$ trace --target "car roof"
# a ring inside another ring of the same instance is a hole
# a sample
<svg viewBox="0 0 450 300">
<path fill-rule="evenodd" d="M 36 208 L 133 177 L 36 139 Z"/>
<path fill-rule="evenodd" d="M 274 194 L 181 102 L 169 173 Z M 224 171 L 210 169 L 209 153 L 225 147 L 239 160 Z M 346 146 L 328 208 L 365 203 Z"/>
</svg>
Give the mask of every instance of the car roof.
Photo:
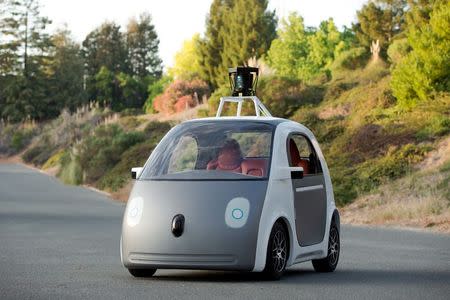
<svg viewBox="0 0 450 300">
<path fill-rule="evenodd" d="M 266 117 L 258 116 L 260 117 L 252 116 L 240 116 L 238 117 L 234 116 L 230 117 L 226 116 L 222 116 L 220 117 L 213 117 L 194 119 L 183 122 L 183 123 L 198 122 L 218 122 L 237 121 L 262 122 L 260 123 L 270 124 L 276 126 L 280 124 L 280 123 L 289 122 L 294 122 L 286 119 L 273 117 Z"/>
</svg>

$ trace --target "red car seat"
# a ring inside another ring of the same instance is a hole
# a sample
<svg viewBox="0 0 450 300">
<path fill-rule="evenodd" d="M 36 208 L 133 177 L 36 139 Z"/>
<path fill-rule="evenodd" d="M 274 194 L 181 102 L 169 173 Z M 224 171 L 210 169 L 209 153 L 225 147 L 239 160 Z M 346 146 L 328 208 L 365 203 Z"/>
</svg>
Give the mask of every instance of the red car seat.
<svg viewBox="0 0 450 300">
<path fill-rule="evenodd" d="M 309 164 L 308 160 L 302 159 L 301 159 L 299 151 L 293 139 L 289 139 L 289 149 L 291 161 L 291 165 L 297 167 L 302 167 L 304 171 L 303 172 L 304 176 L 305 175 L 309 174 Z"/>
</svg>

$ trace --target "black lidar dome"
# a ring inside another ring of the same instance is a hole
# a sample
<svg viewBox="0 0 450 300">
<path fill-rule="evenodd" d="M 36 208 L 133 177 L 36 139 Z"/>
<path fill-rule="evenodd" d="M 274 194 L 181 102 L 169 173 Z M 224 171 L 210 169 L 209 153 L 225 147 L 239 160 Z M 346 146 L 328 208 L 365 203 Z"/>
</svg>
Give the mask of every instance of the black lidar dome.
<svg viewBox="0 0 450 300">
<path fill-rule="evenodd" d="M 256 96 L 256 87 L 258 79 L 258 75 L 259 69 L 255 67 L 238 67 L 234 68 L 229 68 L 229 77 L 232 94 L 232 96 Z"/>
</svg>

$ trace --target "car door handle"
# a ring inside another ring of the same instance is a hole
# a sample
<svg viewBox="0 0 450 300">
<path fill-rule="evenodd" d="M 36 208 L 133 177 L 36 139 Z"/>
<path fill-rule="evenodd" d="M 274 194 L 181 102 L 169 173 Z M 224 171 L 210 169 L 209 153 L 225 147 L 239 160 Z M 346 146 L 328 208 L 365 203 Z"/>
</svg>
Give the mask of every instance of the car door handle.
<svg viewBox="0 0 450 300">
<path fill-rule="evenodd" d="M 296 188 L 296 192 L 302 192 L 316 190 L 322 189 L 325 187 L 322 184 L 321 185 L 317 185 L 302 187 Z"/>
</svg>

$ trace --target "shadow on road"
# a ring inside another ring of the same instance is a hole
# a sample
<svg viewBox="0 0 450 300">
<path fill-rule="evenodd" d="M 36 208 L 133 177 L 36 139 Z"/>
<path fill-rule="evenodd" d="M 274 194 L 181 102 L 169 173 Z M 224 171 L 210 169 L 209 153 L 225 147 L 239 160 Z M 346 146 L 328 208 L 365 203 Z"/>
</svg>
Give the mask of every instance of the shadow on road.
<svg viewBox="0 0 450 300">
<path fill-rule="evenodd" d="M 407 270 L 400 270 L 396 271 L 386 270 L 354 270 L 348 269 L 338 270 L 332 273 L 318 273 L 311 270 L 295 270 L 287 270 L 284 277 L 278 282 L 282 284 L 314 284 L 321 285 L 325 284 L 330 285 L 364 284 L 381 285 L 402 285 L 409 284 L 413 285 L 422 284 L 445 284 L 450 282 L 450 271 Z M 152 281 L 173 281 L 196 282 L 226 282 L 230 283 L 235 282 L 264 282 L 264 278 L 259 273 L 243 272 L 205 271 L 172 271 L 175 273 L 167 274 L 157 274 L 153 278 L 142 279 Z"/>
</svg>

